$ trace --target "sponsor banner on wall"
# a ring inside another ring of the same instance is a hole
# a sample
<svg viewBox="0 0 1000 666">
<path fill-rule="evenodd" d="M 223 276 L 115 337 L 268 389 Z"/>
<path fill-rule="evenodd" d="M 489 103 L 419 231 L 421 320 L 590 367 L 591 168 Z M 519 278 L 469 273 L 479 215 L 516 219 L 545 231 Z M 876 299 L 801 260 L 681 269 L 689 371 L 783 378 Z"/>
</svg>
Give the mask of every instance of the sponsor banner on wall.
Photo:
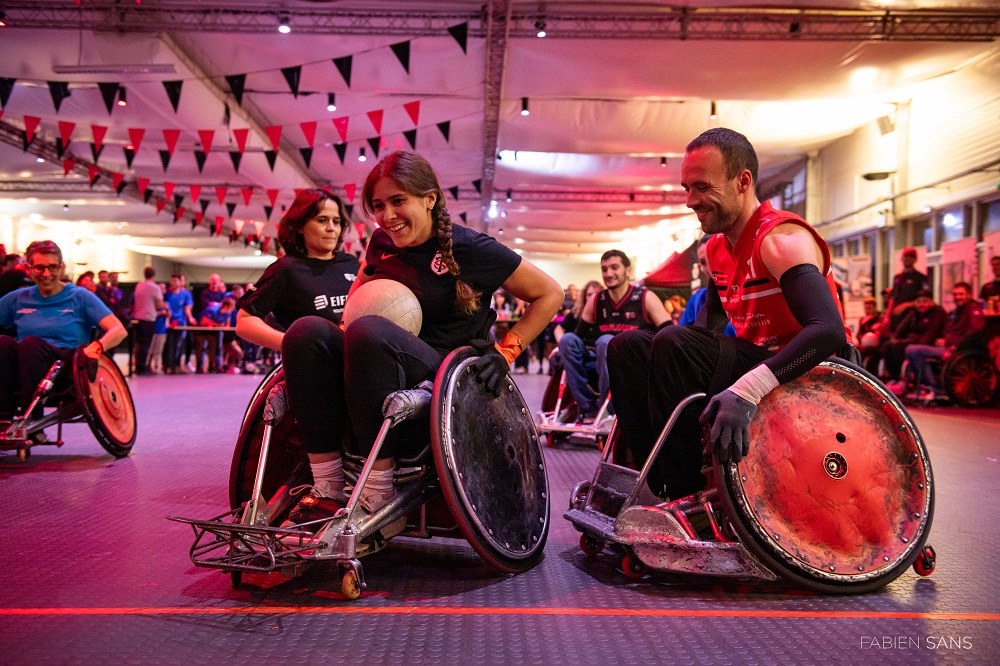
<svg viewBox="0 0 1000 666">
<path fill-rule="evenodd" d="M 974 294 L 978 293 L 977 260 L 977 239 L 973 237 L 942 244 L 941 255 L 941 304 L 948 312 L 955 307 L 951 292 L 955 284 L 959 282 L 966 282 L 972 285 Z"/>
</svg>

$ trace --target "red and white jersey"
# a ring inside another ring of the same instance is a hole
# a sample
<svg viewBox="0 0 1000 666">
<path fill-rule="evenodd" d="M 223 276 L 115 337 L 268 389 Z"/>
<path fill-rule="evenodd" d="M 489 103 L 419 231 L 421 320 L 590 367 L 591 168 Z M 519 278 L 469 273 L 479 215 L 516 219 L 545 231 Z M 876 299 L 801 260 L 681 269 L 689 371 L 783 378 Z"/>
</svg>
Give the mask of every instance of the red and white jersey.
<svg viewBox="0 0 1000 666">
<path fill-rule="evenodd" d="M 830 255 L 827 244 L 811 226 L 795 214 L 773 208 L 769 202 L 764 202 L 752 215 L 734 249 L 723 234 L 717 234 L 710 239 L 707 246 L 707 255 L 713 278 L 723 306 L 739 337 L 774 352 L 784 347 L 802 328 L 790 311 L 778 280 L 772 275 L 760 258 L 760 243 L 764 236 L 780 224 L 797 224 L 810 232 L 821 249 L 823 257 L 822 271 L 843 320 L 843 314 L 832 275 Z M 844 325 L 848 341 L 852 340 L 850 330 Z"/>
</svg>

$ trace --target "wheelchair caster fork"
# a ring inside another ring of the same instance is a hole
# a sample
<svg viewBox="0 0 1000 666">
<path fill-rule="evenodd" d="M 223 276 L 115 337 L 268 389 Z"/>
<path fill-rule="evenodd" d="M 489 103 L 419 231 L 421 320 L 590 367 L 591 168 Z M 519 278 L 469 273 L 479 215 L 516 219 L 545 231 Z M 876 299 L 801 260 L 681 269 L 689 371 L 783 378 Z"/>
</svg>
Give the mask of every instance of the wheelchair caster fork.
<svg viewBox="0 0 1000 666">
<path fill-rule="evenodd" d="M 936 560 L 936 554 L 932 546 L 925 546 L 913 564 L 914 571 L 921 576 L 927 576 L 931 575 L 935 568 Z"/>
<path fill-rule="evenodd" d="M 366 587 L 364 580 L 362 567 L 360 561 L 356 559 L 343 561 L 338 563 L 338 568 L 341 574 L 341 591 L 346 600 L 355 600 L 359 598 Z"/>
</svg>

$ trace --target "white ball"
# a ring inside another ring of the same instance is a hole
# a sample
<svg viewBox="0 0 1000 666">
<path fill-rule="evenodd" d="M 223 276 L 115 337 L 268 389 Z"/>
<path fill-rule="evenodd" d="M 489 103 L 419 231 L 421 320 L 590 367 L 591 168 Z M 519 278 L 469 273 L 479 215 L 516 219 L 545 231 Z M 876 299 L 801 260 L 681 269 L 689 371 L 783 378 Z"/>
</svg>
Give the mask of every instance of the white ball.
<svg viewBox="0 0 1000 666">
<path fill-rule="evenodd" d="M 422 313 L 419 301 L 410 289 L 401 283 L 387 279 L 374 279 L 360 286 L 348 297 L 343 315 L 344 326 L 349 326 L 357 318 L 368 315 L 377 315 L 388 319 L 414 335 L 418 335 L 422 324 Z"/>
</svg>

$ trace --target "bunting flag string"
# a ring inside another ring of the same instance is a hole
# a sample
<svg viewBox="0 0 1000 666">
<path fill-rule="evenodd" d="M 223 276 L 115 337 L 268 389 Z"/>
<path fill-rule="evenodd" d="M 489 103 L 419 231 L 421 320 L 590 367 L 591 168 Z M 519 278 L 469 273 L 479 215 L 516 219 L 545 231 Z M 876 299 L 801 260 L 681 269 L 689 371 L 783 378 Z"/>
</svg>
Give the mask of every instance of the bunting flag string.
<svg viewBox="0 0 1000 666">
<path fill-rule="evenodd" d="M 69 87 L 69 83 L 65 81 L 49 81 L 47 82 L 55 109 L 58 114 L 63 100 L 71 94 Z"/>
<path fill-rule="evenodd" d="M 124 174 L 113 172 L 113 187 L 116 193 L 116 194 L 120 194 L 122 189 L 124 186 Z"/>
<path fill-rule="evenodd" d="M 419 120 L 420 101 L 418 100 L 403 105 L 404 109 L 412 120 L 415 126 L 419 125 L 418 118 Z"/>
<path fill-rule="evenodd" d="M 120 85 L 118 82 L 98 82 L 97 84 L 101 94 L 109 115 L 112 114 L 119 91 Z"/>
<path fill-rule="evenodd" d="M 89 186 L 92 188 L 98 179 L 100 175 L 100 168 L 96 165 L 88 165 L 88 170 Z"/>
<path fill-rule="evenodd" d="M 150 183 L 150 178 L 141 177 L 137 178 L 137 182 L 138 192 L 141 197 L 145 195 Z"/>
<path fill-rule="evenodd" d="M 74 167 L 76 163 L 73 159 L 63 159 L 64 176 L 68 176 Z"/>
<path fill-rule="evenodd" d="M 253 221 L 253 225 L 256 231 L 257 237 L 260 237 L 265 227 L 266 223 L 263 221 Z"/>
<path fill-rule="evenodd" d="M 221 235 L 224 217 L 218 214 L 215 218 L 215 235 Z"/>
<path fill-rule="evenodd" d="M 171 182 L 163 182 L 165 197 L 168 199 L 172 198 L 175 187 L 175 183 Z"/>
<path fill-rule="evenodd" d="M 189 185 L 191 199 L 192 203 L 196 202 L 200 196 L 201 190 L 201 186 L 196 184 Z"/>
<path fill-rule="evenodd" d="M 408 75 L 410 72 L 409 68 L 410 50 L 410 40 L 390 45 L 391 49 L 407 73 Z"/>
<path fill-rule="evenodd" d="M 347 198 L 349 202 L 353 203 L 356 191 L 356 184 L 352 183 L 348 183 L 343 186 Z"/>
<path fill-rule="evenodd" d="M 448 28 L 448 31 L 460 46 L 463 52 L 467 54 L 468 21 Z"/>
<path fill-rule="evenodd" d="M 135 151 L 127 146 L 124 146 L 123 151 L 125 156 L 127 167 L 131 169 L 135 154 Z"/>
<path fill-rule="evenodd" d="M 272 207 L 276 205 L 276 202 L 279 191 L 278 189 L 267 189 L 266 193 Z"/>
<path fill-rule="evenodd" d="M 234 230 L 237 236 L 241 234 L 246 220 L 239 218 L 233 218 Z"/>
<path fill-rule="evenodd" d="M 194 153 L 199 174 L 203 172 L 204 167 L 207 157 L 207 152 L 200 150 L 195 150 Z"/>
<path fill-rule="evenodd" d="M 174 129 L 163 129 L 162 131 L 167 148 L 167 152 L 171 157 L 173 154 L 179 139 L 181 131 L 178 129 Z"/>
<path fill-rule="evenodd" d="M 183 80 L 162 81 L 167 93 L 167 95 L 176 114 L 178 110 L 181 92 L 183 84 Z"/>
<path fill-rule="evenodd" d="M 300 127 L 305 138 L 309 148 L 314 148 L 315 139 L 318 123 L 317 121 L 309 121 L 300 123 Z"/>
</svg>

